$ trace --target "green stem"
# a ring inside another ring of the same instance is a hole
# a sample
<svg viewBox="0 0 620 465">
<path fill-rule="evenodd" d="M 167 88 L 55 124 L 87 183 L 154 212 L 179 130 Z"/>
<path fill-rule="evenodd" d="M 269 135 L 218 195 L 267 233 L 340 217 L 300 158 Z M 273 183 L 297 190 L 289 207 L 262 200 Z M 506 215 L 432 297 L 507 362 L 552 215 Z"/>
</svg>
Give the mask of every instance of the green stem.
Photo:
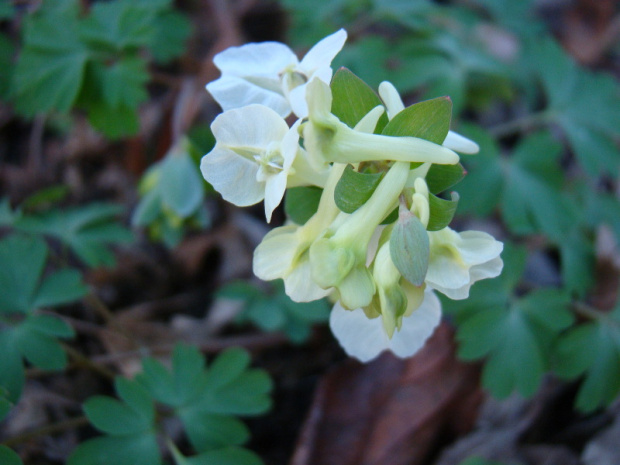
<svg viewBox="0 0 620 465">
<path fill-rule="evenodd" d="M 7 446 L 14 446 L 42 436 L 47 436 L 83 426 L 88 425 L 89 421 L 84 415 L 79 417 L 71 418 L 55 423 L 43 426 L 39 428 L 16 435 L 5 440 L 1 444 Z"/>
<path fill-rule="evenodd" d="M 490 133 L 497 138 L 501 138 L 506 136 L 525 131 L 533 127 L 548 123 L 552 118 L 552 113 L 548 110 L 534 113 L 500 124 L 489 129 Z"/>
<path fill-rule="evenodd" d="M 90 369 L 90 370 L 99 374 L 102 376 L 111 380 L 115 379 L 116 375 L 114 372 L 94 362 L 84 355 L 72 347 L 62 343 L 64 349 L 74 361 L 78 365 Z"/>
<path fill-rule="evenodd" d="M 620 327 L 620 323 L 611 317 L 609 313 L 596 309 L 586 304 L 579 302 L 573 302 L 572 307 L 573 311 L 577 314 L 588 319 L 601 321 L 610 326 Z"/>
</svg>

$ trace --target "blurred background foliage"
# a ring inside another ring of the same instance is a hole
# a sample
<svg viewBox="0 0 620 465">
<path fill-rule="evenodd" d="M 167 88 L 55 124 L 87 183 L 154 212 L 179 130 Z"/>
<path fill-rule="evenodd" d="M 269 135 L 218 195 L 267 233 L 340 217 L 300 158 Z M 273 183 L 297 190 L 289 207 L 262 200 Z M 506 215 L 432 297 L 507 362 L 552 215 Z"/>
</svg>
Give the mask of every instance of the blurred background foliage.
<svg viewBox="0 0 620 465">
<path fill-rule="evenodd" d="M 151 241 L 172 249 L 223 220 L 216 196 L 198 172 L 199 160 L 214 144 L 208 125 L 218 111 L 202 87 L 218 75 L 211 64 L 213 53 L 244 40 L 283 40 L 301 52 L 339 27 L 348 30 L 349 40 L 333 65 L 347 67 L 374 88 L 386 78 L 398 88 L 407 104 L 448 94 L 453 102 L 452 128 L 480 143 L 480 154 L 461 158 L 468 175 L 456 188 L 460 196 L 455 229 L 485 229 L 506 243 L 504 273 L 499 279 L 477 283 L 467 301 L 442 301 L 448 318 L 455 325 L 460 358 L 483 362 L 482 385 L 496 397 L 535 395 L 547 373 L 579 384 L 575 407 L 587 413 L 606 407 L 617 398 L 620 387 L 620 182 L 620 85 L 620 41 L 607 20 L 620 14 L 616 2 L 567 2 L 540 0 L 352 0 L 209 2 L 207 9 L 197 1 L 147 0 L 80 1 L 76 0 L 0 1 L 0 290 L 0 419 L 9 416 L 24 387 L 24 365 L 62 371 L 76 350 L 58 339 L 72 340 L 76 333 L 61 311 L 79 299 L 97 298 L 98 290 L 89 270 L 115 266 L 118 247 Z M 327 303 L 299 305 L 289 302 L 278 284 L 273 288 L 221 278 L 210 285 L 217 298 L 241 302 L 236 324 L 250 324 L 262 331 L 281 331 L 297 344 L 309 340 L 312 325 L 327 320 Z M 120 434 L 104 426 L 106 400 L 88 401 L 85 412 L 95 427 L 117 439 L 151 445 L 159 417 L 151 415 L 153 400 L 168 402 L 127 380 L 115 382 L 125 412 L 137 421 L 135 430 Z M 219 447 L 240 463 L 255 463 L 259 458 L 238 448 L 250 437 L 233 417 L 229 441 L 201 442 L 195 421 L 184 422 L 198 458 Z M 88 179 L 109 153 L 115 153 L 118 180 L 102 187 Z M 238 29 L 244 32 L 233 37 L 216 22 L 225 8 L 240 9 Z M 84 442 L 70 463 L 89 464 L 96 447 Z M 180 366 L 185 358 L 200 366 L 198 355 L 181 348 L 175 353 Z M 561 29 L 556 14 L 568 5 L 576 12 Z M 204 462 L 185 457 L 173 445 L 168 448 L 177 464 Z M 0 459 L 18 464 L 13 452 L 0 445 Z M 100 154 L 80 165 L 78 152 Z M 255 381 L 262 397 L 269 389 L 267 380 Z M 81 178 L 75 183 L 67 167 L 78 167 Z M 226 415 L 248 413 L 232 406 Z M 252 415 L 269 409 L 266 400 Z M 156 453 L 148 464 L 162 459 Z"/>
</svg>

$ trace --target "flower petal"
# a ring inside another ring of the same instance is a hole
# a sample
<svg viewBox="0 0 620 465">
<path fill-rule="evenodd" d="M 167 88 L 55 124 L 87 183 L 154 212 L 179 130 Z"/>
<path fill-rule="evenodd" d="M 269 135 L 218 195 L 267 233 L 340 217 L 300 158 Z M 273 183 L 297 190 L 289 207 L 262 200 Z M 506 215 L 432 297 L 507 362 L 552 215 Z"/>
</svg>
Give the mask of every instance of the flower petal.
<svg viewBox="0 0 620 465">
<path fill-rule="evenodd" d="M 333 307 L 330 317 L 329 323 L 332 332 L 342 347 L 349 356 L 356 358 L 362 362 L 367 362 L 375 358 L 382 352 L 388 349 L 388 339 L 383 329 L 381 318 L 377 318 L 369 319 L 361 308 L 350 311 L 346 310 L 337 302 Z"/>
<path fill-rule="evenodd" d="M 215 55 L 213 61 L 223 75 L 228 74 L 241 77 L 252 76 L 257 76 L 272 77 L 279 82 L 279 73 L 287 67 L 298 64 L 298 60 L 296 56 L 290 48 L 284 44 L 277 42 L 262 42 L 260 43 L 251 43 L 236 47 L 231 47 Z"/>
<path fill-rule="evenodd" d="M 473 266 L 470 271 L 471 282 L 473 283 L 483 279 L 494 278 L 500 275 L 503 268 L 503 261 L 499 256 L 487 262 L 479 265 Z"/>
<path fill-rule="evenodd" d="M 457 152 L 468 154 L 475 154 L 479 152 L 479 146 L 473 141 L 459 134 L 452 131 L 449 131 L 442 145 Z"/>
<path fill-rule="evenodd" d="M 265 194 L 264 203 L 266 219 L 268 223 L 271 221 L 272 213 L 282 200 L 286 189 L 287 177 L 287 172 L 282 172 L 269 177 L 265 184 Z"/>
<path fill-rule="evenodd" d="M 279 227 L 274 229 L 268 233 L 254 251 L 253 260 L 253 271 L 256 276 L 266 281 L 284 278 L 288 275 L 298 252 L 299 241 L 296 232 L 299 226 L 291 225 Z"/>
<path fill-rule="evenodd" d="M 462 240 L 457 246 L 463 261 L 469 265 L 475 265 L 483 263 L 498 257 L 503 249 L 503 244 L 485 232 L 479 231 L 465 231 L 458 234 Z"/>
<path fill-rule="evenodd" d="M 390 120 L 396 115 L 406 108 L 397 90 L 393 85 L 393 84 L 387 81 L 385 81 L 379 84 L 378 91 L 380 96 L 386 107 L 388 116 Z"/>
<path fill-rule="evenodd" d="M 299 118 L 304 118 L 308 116 L 308 107 L 306 99 L 306 93 L 307 85 L 303 84 L 291 90 L 288 94 L 288 100 L 289 104 L 292 109 L 293 113 Z"/>
<path fill-rule="evenodd" d="M 252 104 L 259 104 L 264 105 L 272 109 L 284 118 L 289 115 L 291 111 L 290 105 L 284 96 L 277 92 L 265 88 L 239 77 L 233 76 L 222 76 L 222 77 L 208 84 L 206 88 L 221 107 L 225 111 L 246 106 Z"/>
<path fill-rule="evenodd" d="M 288 132 L 288 126 L 282 117 L 273 110 L 265 106 L 254 104 L 237 109 L 229 110 L 216 117 L 211 126 L 212 131 L 218 144 L 230 148 L 252 148 L 261 150 L 266 148 L 272 142 L 280 143 Z"/>
<path fill-rule="evenodd" d="M 456 289 L 461 287 L 470 282 L 469 268 L 464 266 L 449 255 L 437 255 L 431 257 L 425 280 L 430 286 L 437 289 L 442 288 Z"/>
<path fill-rule="evenodd" d="M 347 32 L 343 29 L 341 29 L 336 32 L 322 39 L 310 49 L 299 64 L 299 69 L 306 71 L 312 71 L 325 66 L 330 66 L 333 59 L 341 50 L 347 38 Z"/>
<path fill-rule="evenodd" d="M 430 292 L 425 292 L 424 301 L 410 316 L 403 318 L 401 330 L 395 332 L 390 342 L 390 348 L 395 355 L 402 358 L 410 357 L 421 349 L 440 323 L 441 319 L 441 304 L 435 293 Z"/>
<path fill-rule="evenodd" d="M 238 206 L 248 206 L 260 202 L 264 197 L 264 183 L 256 182 L 256 174 L 258 170 L 258 165 L 251 161 L 226 148 L 216 146 L 213 150 L 202 158 L 200 168 L 203 176 L 222 196 L 225 200 Z"/>
<path fill-rule="evenodd" d="M 301 258 L 288 276 L 284 280 L 286 294 L 295 302 L 308 302 L 320 299 L 326 297 L 332 292 L 332 288 L 326 289 L 322 289 L 312 280 L 310 263 L 306 256 L 306 259 Z"/>
<path fill-rule="evenodd" d="M 364 266 L 357 266 L 352 269 L 340 283 L 336 286 L 340 295 L 340 302 L 344 308 L 354 309 L 369 305 L 376 290 L 374 280 L 368 269 Z"/>
</svg>

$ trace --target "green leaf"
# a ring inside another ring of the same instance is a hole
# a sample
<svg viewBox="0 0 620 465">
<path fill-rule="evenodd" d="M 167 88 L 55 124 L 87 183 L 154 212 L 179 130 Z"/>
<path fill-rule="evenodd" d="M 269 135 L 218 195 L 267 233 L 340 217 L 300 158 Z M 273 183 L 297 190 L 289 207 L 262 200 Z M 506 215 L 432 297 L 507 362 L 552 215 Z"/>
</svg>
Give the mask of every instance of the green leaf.
<svg viewBox="0 0 620 465">
<path fill-rule="evenodd" d="M 539 229 L 554 237 L 562 236 L 573 225 L 567 203 L 560 190 L 563 178 L 558 166 L 557 161 L 561 148 L 559 144 L 553 140 L 548 132 L 540 132 L 529 136 L 520 143 L 513 153 L 513 157 L 509 166 L 505 168 L 507 175 L 506 184 L 502 200 L 502 214 L 509 227 L 516 233 L 527 234 Z"/>
<path fill-rule="evenodd" d="M 204 392 L 207 379 L 204 369 L 204 360 L 195 347 L 176 346 L 174 351 L 172 372 L 168 371 L 160 362 L 149 358 L 143 361 L 144 372 L 135 378 L 147 389 L 154 398 L 160 402 L 176 408 L 191 404 Z"/>
<path fill-rule="evenodd" d="M 0 261 L 3 265 L 0 269 L 0 289 L 4 289 L 0 294 L 0 314 L 21 313 L 25 314 L 33 310 L 32 305 L 34 298 L 46 260 L 48 251 L 46 244 L 42 240 L 19 236 L 15 234 L 0 240 Z"/>
<path fill-rule="evenodd" d="M 113 204 L 93 203 L 83 207 L 77 207 L 64 210 L 53 210 L 47 213 L 34 215 L 20 218 L 15 224 L 16 228 L 27 232 L 50 235 L 59 239 L 67 245 L 85 262 L 90 266 L 107 265 L 114 265 L 114 256 L 107 250 L 106 245 L 128 243 L 134 239 L 133 234 L 118 222 L 115 217 L 122 211 L 121 207 Z"/>
<path fill-rule="evenodd" d="M 463 161 L 467 174 L 459 185 L 460 199 L 459 206 L 462 212 L 480 217 L 484 217 L 491 214 L 501 199 L 505 182 L 504 178 L 505 174 L 502 164 L 499 147 L 491 135 L 480 127 L 465 125 L 460 128 L 463 135 L 476 141 L 480 147 L 480 152 L 474 156 L 468 157 Z M 431 169 L 440 168 L 444 165 L 433 165 Z M 429 189 L 434 192 L 429 183 Z"/>
<path fill-rule="evenodd" d="M 428 171 L 425 180 L 431 193 L 436 194 L 441 193 L 461 181 L 465 175 L 465 171 L 461 163 L 453 165 L 444 165 L 432 164 Z"/>
<path fill-rule="evenodd" d="M 48 208 L 65 198 L 70 193 L 70 189 L 67 185 L 61 184 L 63 185 L 57 185 L 42 189 L 29 196 L 21 203 L 20 207 L 26 211 L 30 211 Z"/>
<path fill-rule="evenodd" d="M 202 453 L 196 456 L 187 458 L 181 462 L 176 462 L 180 465 L 210 465 L 214 464 L 221 465 L 263 465 L 263 461 L 254 453 L 245 449 L 234 447 L 225 448 Z"/>
<path fill-rule="evenodd" d="M 20 114 L 31 117 L 37 114 L 56 110 L 62 112 L 68 112 L 75 102 L 81 90 L 86 66 L 91 54 L 78 37 L 78 21 L 76 8 L 66 8 L 39 12 L 25 18 L 23 46 L 17 62 L 12 82 L 12 92 L 16 109 Z"/>
<path fill-rule="evenodd" d="M 154 30 L 150 37 L 149 48 L 154 58 L 158 63 L 167 64 L 173 59 L 185 53 L 187 41 L 192 31 L 192 23 L 183 15 L 178 12 L 169 10 L 161 12 L 156 16 L 153 26 Z"/>
<path fill-rule="evenodd" d="M 585 375 L 576 400 L 576 407 L 583 411 L 591 412 L 598 408 L 609 405 L 617 396 L 620 391 L 620 322 L 618 318 L 609 318 L 582 324 L 566 332 L 559 340 L 556 349 L 556 359 L 555 370 L 558 375 L 564 378 L 571 379 L 581 375 Z"/>
<path fill-rule="evenodd" d="M 13 406 L 12 402 L 8 398 L 8 391 L 0 385 L 0 423 L 4 420 Z"/>
<path fill-rule="evenodd" d="M 94 427 L 103 432 L 115 436 L 120 436 L 144 433 L 153 427 L 152 422 L 152 418 L 147 417 L 130 407 L 126 404 L 105 396 L 95 396 L 90 398 L 85 402 L 83 407 L 86 415 Z"/>
<path fill-rule="evenodd" d="M 241 349 L 229 349 L 220 354 L 209 367 L 205 367 L 204 358 L 195 347 L 177 345 L 173 351 L 171 371 L 167 369 L 159 362 L 149 358 L 143 361 L 144 371 L 136 376 L 136 381 L 154 398 L 165 405 L 173 408 L 175 413 L 182 421 L 189 439 L 199 453 L 233 445 L 240 445 L 247 441 L 249 434 L 247 427 L 232 415 L 252 415 L 264 412 L 270 405 L 268 394 L 271 388 L 271 382 L 265 371 L 249 369 L 249 354 Z M 144 402 L 143 398 L 134 394 L 133 405 L 125 394 L 124 399 L 136 410 L 140 410 L 135 402 Z"/>
<path fill-rule="evenodd" d="M 149 44 L 154 31 L 152 25 L 156 10 L 138 4 L 134 5 L 127 2 L 118 1 L 114 2 L 97 3 L 91 8 L 90 15 L 82 22 L 81 35 L 89 45 L 106 50 L 113 50 L 123 51 L 138 48 Z"/>
<path fill-rule="evenodd" d="M 456 211 L 458 205 L 459 197 L 456 192 L 452 192 L 452 200 L 448 200 L 442 199 L 432 194 L 429 195 L 429 199 L 430 215 L 427 227 L 427 231 L 438 231 L 448 226 L 452 220 Z"/>
<path fill-rule="evenodd" d="M 20 216 L 21 212 L 12 210 L 9 199 L 5 198 L 0 201 L 0 226 L 11 226 L 16 220 Z"/>
<path fill-rule="evenodd" d="M 184 139 L 175 147 L 173 147 L 161 165 L 160 183 L 159 188 L 164 205 L 170 208 L 183 219 L 195 213 L 204 199 L 204 186 L 203 181 L 188 151 L 189 141 Z"/>
<path fill-rule="evenodd" d="M 73 269 L 63 269 L 45 278 L 38 291 L 36 298 L 32 304 L 36 308 L 59 305 L 75 301 L 81 298 L 88 293 L 88 289 L 83 282 L 81 273 Z"/>
<path fill-rule="evenodd" d="M 415 137 L 427 140 L 437 144 L 442 144 L 446 137 L 450 128 L 452 105 L 451 101 L 449 97 L 441 97 L 411 105 L 393 117 L 383 131 L 383 135 L 396 136 L 404 136 Z"/>
<path fill-rule="evenodd" d="M 15 11 L 14 7 L 13 6 L 10 2 L 4 2 L 0 4 L 0 20 L 9 19 L 14 17 Z"/>
<path fill-rule="evenodd" d="M 18 401 L 22 391 L 25 380 L 25 376 L 22 362 L 22 358 L 15 345 L 14 340 L 13 332 L 5 329 L 0 330 L 0 353 L 2 353 L 2 363 L 0 363 L 0 385 L 7 393 L 7 399 L 14 403 Z"/>
<path fill-rule="evenodd" d="M 579 296 L 584 296 L 587 292 L 595 283 L 595 256 L 594 245 L 591 238 L 586 237 L 581 229 L 575 225 L 569 229 L 557 240 L 560 251 L 561 259 L 561 271 L 565 288 L 575 293 Z"/>
<path fill-rule="evenodd" d="M 241 445 L 247 442 L 250 436 L 250 432 L 246 425 L 241 421 L 234 417 L 225 415 L 210 414 L 188 408 L 179 411 L 179 416 L 183 422 L 185 428 L 192 445 L 198 452 L 202 452 L 221 448 L 232 445 Z"/>
<path fill-rule="evenodd" d="M 294 302 L 286 295 L 282 281 L 276 281 L 272 292 L 263 292 L 257 288 L 245 283 L 232 283 L 219 291 L 217 296 L 229 298 L 244 300 L 245 304 L 237 319 L 238 323 L 249 321 L 264 331 L 283 331 L 292 342 L 302 343 L 310 336 L 312 324 L 327 321 L 329 314 L 329 307 L 323 299 L 311 302 Z"/>
<path fill-rule="evenodd" d="M 347 165 L 342 175 L 335 188 L 334 197 L 335 202 L 339 209 L 346 213 L 352 213 L 364 204 L 371 196 L 383 177 L 383 173 L 362 173 L 355 171 L 351 165 Z"/>
<path fill-rule="evenodd" d="M 148 392 L 144 389 L 142 385 L 135 381 L 120 377 L 115 378 L 115 388 L 120 398 L 136 413 L 143 419 L 145 423 L 152 424 L 155 419 L 155 411 L 153 403 Z"/>
<path fill-rule="evenodd" d="M 64 321 L 55 316 L 49 315 L 40 315 L 32 315 L 22 322 L 21 326 L 29 330 L 49 336 L 54 336 L 60 338 L 73 338 L 75 335 L 73 328 Z"/>
<path fill-rule="evenodd" d="M 352 128 L 369 112 L 377 106 L 382 105 L 380 98 L 366 83 L 349 70 L 345 68 L 341 68 L 335 73 L 331 83 L 331 87 L 333 98 L 331 112 L 343 122 Z M 387 123 L 387 115 L 384 113 L 379 120 L 376 131 L 380 133 Z"/>
<path fill-rule="evenodd" d="M 4 100 L 8 98 L 9 94 L 9 90 L 13 68 L 12 64 L 14 51 L 13 43 L 5 35 L 0 33 L 0 98 Z"/>
<path fill-rule="evenodd" d="M 553 238 L 560 238 L 574 226 L 574 218 L 567 199 L 562 190 L 563 176 L 557 162 L 561 147 L 546 130 L 532 134 L 518 144 L 510 158 L 501 158 L 497 147 L 487 134 L 478 129 L 470 128 L 466 133 L 473 134 L 481 146 L 481 154 L 468 158 L 469 173 L 459 186 L 461 197 L 461 207 L 464 212 L 480 215 L 489 214 L 499 201 L 502 207 L 501 211 L 504 220 L 511 230 L 518 234 L 528 234 L 541 231 Z"/>
<path fill-rule="evenodd" d="M 67 465 L 107 465 L 111 464 L 120 465 L 161 465 L 162 461 L 155 433 L 141 433 L 141 434 L 125 436 L 114 436 L 100 437 L 88 440 L 80 444 L 73 452 L 67 461 Z"/>
<path fill-rule="evenodd" d="M 23 463 L 18 455 L 13 451 L 6 446 L 0 444 L 0 462 L 4 465 L 23 465 Z"/>
<path fill-rule="evenodd" d="M 535 68 L 543 85 L 549 101 L 549 107 L 546 112 L 549 120 L 559 124 L 582 165 L 589 174 L 593 176 L 606 173 L 616 175 L 620 166 L 617 147 L 614 141 L 620 137 L 620 97 L 619 86 L 613 77 L 600 73 L 591 73 L 577 66 L 570 56 L 552 39 L 531 41 L 530 50 L 534 59 Z"/>
<path fill-rule="evenodd" d="M 122 105 L 117 107 L 111 106 L 104 102 L 99 100 L 92 100 L 85 104 L 81 105 L 87 110 L 89 123 L 96 129 L 100 131 L 107 137 L 111 139 L 116 139 L 137 133 L 139 129 L 139 122 L 136 109 L 126 105 Z"/>
<path fill-rule="evenodd" d="M 460 319 L 457 339 L 460 343 L 459 355 L 466 360 L 470 360 L 487 357 L 483 372 L 482 384 L 496 397 L 505 397 L 515 390 L 525 397 L 533 395 L 540 384 L 543 375 L 548 368 L 552 348 L 560 333 L 572 324 L 573 320 L 572 314 L 567 310 L 568 298 L 562 292 L 552 289 L 538 290 L 518 300 L 511 297 L 514 278 L 501 276 L 502 284 L 483 282 L 479 283 L 472 289 L 469 301 L 464 301 L 455 305 L 459 309 Z"/>
<path fill-rule="evenodd" d="M 424 282 L 428 268 L 430 253 L 430 245 L 427 231 L 418 218 L 413 214 L 401 206 L 399 213 L 399 220 L 395 225 L 390 237 L 390 253 L 393 263 L 403 276 L 403 277 L 416 286 L 421 286 Z"/>
<path fill-rule="evenodd" d="M 33 365 L 45 370 L 59 371 L 65 368 L 67 364 L 67 357 L 64 350 L 57 340 L 52 337 L 28 327 L 28 324 L 23 324 L 13 329 L 15 343 L 18 351 Z"/>
<path fill-rule="evenodd" d="M 91 80 L 87 85 L 96 89 L 97 96 L 107 107 L 116 108 L 128 107 L 134 109 L 141 103 L 147 100 L 148 95 L 144 87 L 149 78 L 146 62 L 138 56 L 124 56 L 111 63 L 94 62 L 89 69 L 89 76 Z"/>
<path fill-rule="evenodd" d="M 494 461 L 489 461 L 485 459 L 478 457 L 469 457 L 460 463 L 459 465 L 504 465 L 503 463 Z"/>
<path fill-rule="evenodd" d="M 287 189 L 285 199 L 285 212 L 288 218 L 299 225 L 303 225 L 316 213 L 323 190 L 317 187 L 311 186 L 303 187 L 295 187 Z"/>
</svg>

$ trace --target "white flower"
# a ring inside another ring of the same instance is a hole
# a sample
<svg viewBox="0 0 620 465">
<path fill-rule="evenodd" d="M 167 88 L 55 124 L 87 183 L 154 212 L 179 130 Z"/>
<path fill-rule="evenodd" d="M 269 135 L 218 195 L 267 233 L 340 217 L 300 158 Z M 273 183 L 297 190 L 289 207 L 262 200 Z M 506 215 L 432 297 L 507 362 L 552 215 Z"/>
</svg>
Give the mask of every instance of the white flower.
<svg viewBox="0 0 620 465">
<path fill-rule="evenodd" d="M 214 62 L 222 74 L 220 78 L 208 84 L 207 89 L 224 110 L 237 108 L 254 103 L 266 105 L 284 117 L 288 116 L 292 110 L 300 119 L 308 114 L 305 97 L 306 84 L 315 77 L 329 84 L 332 76 L 331 62 L 342 48 L 347 37 L 346 31 L 342 29 L 323 39 L 310 49 L 300 62 L 291 49 L 282 43 L 274 42 L 251 43 L 238 47 L 231 47 L 217 54 L 214 58 Z"/>
<path fill-rule="evenodd" d="M 293 300 L 299 302 L 306 302 L 319 299 L 328 295 L 332 290 L 320 288 L 312 279 L 308 250 L 317 237 L 331 224 L 340 212 L 334 201 L 334 189 L 346 165 L 334 165 L 329 174 L 317 211 L 303 226 L 293 225 L 288 225 L 276 228 L 269 232 L 254 251 L 253 270 L 255 275 L 261 279 L 265 280 L 284 279 L 285 293 Z"/>
<path fill-rule="evenodd" d="M 486 233 L 478 231 L 467 231 L 459 233 L 447 227 L 439 231 L 429 232 L 430 248 L 430 258 L 428 270 L 425 280 L 427 285 L 441 292 L 451 299 L 460 300 L 468 297 L 471 285 L 477 281 L 498 276 L 503 268 L 503 262 L 499 255 L 503 249 L 503 244 Z"/>
<path fill-rule="evenodd" d="M 397 204 L 398 198 L 407 180 L 409 171 L 409 163 L 397 162 L 388 171 L 366 203 L 349 215 L 342 213 L 323 235 L 313 242 L 309 250 L 312 280 L 325 289 L 333 287 L 338 290 L 341 304 L 344 308 L 352 309 L 369 305 L 376 291 L 374 281 L 366 265 L 366 261 L 369 244 L 376 228 Z"/>
<path fill-rule="evenodd" d="M 266 219 L 270 221 L 272 213 L 282 200 L 287 184 L 287 178 L 299 149 L 299 137 L 296 124 L 290 130 L 284 119 L 274 111 L 262 105 L 250 105 L 239 109 L 229 110 L 219 115 L 210 126 L 216 139 L 216 144 L 212 151 L 202 157 L 201 170 L 204 177 L 226 200 L 238 206 L 254 205 L 264 199 Z"/>
<path fill-rule="evenodd" d="M 439 300 L 432 291 L 426 291 L 424 295 L 424 299 L 420 306 L 409 315 L 403 318 L 400 330 L 395 331 L 391 339 L 386 332 L 381 318 L 369 319 L 361 308 L 352 311 L 344 309 L 339 303 L 335 304 L 330 316 L 330 327 L 334 335 L 347 354 L 363 362 L 367 362 L 373 359 L 385 350 L 389 350 L 399 357 L 404 358 L 412 356 L 422 348 L 427 340 L 431 336 L 441 320 L 441 305 Z"/>
<path fill-rule="evenodd" d="M 312 162 L 317 170 L 332 162 L 343 163 L 357 163 L 365 161 L 377 161 L 384 160 L 414 162 L 428 162 L 440 164 L 457 164 L 460 157 L 450 149 L 423 139 L 412 137 L 396 137 L 362 132 L 368 129 L 364 123 L 363 131 L 350 128 L 331 113 L 332 95 L 331 90 L 327 84 L 314 78 L 307 86 L 308 120 L 302 126 L 304 144 Z"/>
<path fill-rule="evenodd" d="M 384 81 L 378 86 L 379 94 L 386 107 L 387 113 L 390 120 L 397 114 L 406 108 L 399 94 L 395 87 L 389 81 Z M 442 145 L 447 148 L 465 154 L 474 154 L 479 152 L 479 146 L 473 141 L 453 131 L 449 131 Z"/>
</svg>

